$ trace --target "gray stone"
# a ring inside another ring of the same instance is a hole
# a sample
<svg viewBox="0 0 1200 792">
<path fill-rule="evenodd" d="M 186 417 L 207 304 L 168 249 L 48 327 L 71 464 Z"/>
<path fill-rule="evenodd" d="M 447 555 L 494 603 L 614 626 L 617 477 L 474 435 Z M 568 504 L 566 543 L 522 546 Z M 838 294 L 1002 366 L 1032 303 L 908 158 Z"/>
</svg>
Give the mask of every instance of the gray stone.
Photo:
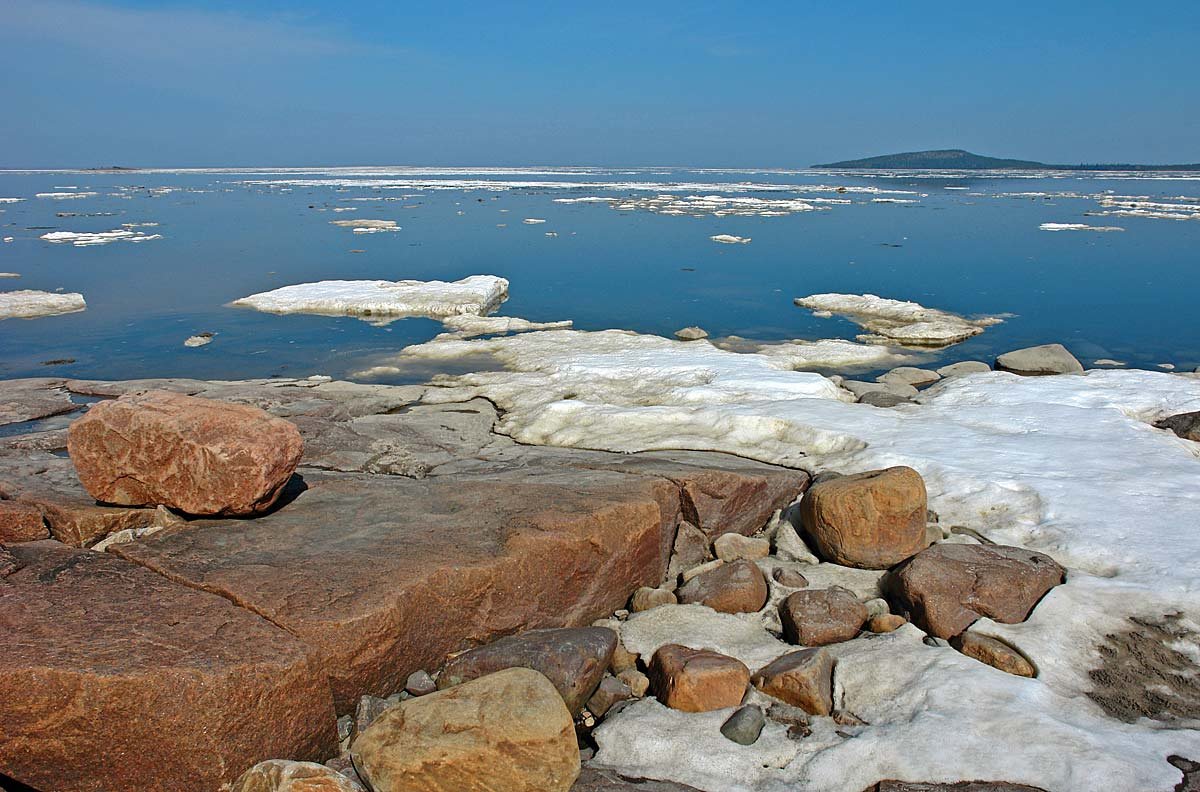
<svg viewBox="0 0 1200 792">
<path fill-rule="evenodd" d="M 766 557 L 770 552 L 770 543 L 765 539 L 745 537 L 739 534 L 729 533 L 718 537 L 713 544 L 715 555 L 723 561 L 730 562 L 743 559 L 754 560 Z"/>
<path fill-rule="evenodd" d="M 663 588 L 642 587 L 633 593 L 630 603 L 630 609 L 634 612 L 641 612 L 660 606 L 677 604 L 678 600 L 674 591 Z"/>
<path fill-rule="evenodd" d="M 413 696 L 421 696 L 431 694 L 437 690 L 437 686 L 435 680 L 424 670 L 418 670 L 409 675 L 405 684 L 405 691 Z"/>
<path fill-rule="evenodd" d="M 942 378 L 940 374 L 931 370 L 908 366 L 900 366 L 876 378 L 877 382 L 894 385 L 907 385 L 918 388 L 936 382 Z"/>
<path fill-rule="evenodd" d="M 735 711 L 724 723 L 720 729 L 723 736 L 736 743 L 743 745 L 752 745 L 757 741 L 765 724 L 765 718 L 761 709 L 754 705 L 744 705 Z"/>
<path fill-rule="evenodd" d="M 992 368 L 986 363 L 981 361 L 962 361 L 937 368 L 936 372 L 944 378 L 957 377 L 975 373 L 991 372 Z"/>
<path fill-rule="evenodd" d="M 887 383 L 847 380 L 842 383 L 842 387 L 849 391 L 857 397 L 861 398 L 865 393 L 882 391 L 905 397 L 915 396 L 918 392 L 916 388 L 902 383 Z"/>
<path fill-rule="evenodd" d="M 701 328 L 696 326 L 689 326 L 676 331 L 674 334 L 676 338 L 685 341 L 694 341 L 708 338 L 709 334 Z"/>
<path fill-rule="evenodd" d="M 673 586 L 678 580 L 680 575 L 685 571 L 701 564 L 710 559 L 708 537 L 698 528 L 685 520 L 680 523 L 675 536 L 671 558 L 668 566 L 667 579 Z"/>
<path fill-rule="evenodd" d="M 996 361 L 996 369 L 1027 376 L 1082 373 L 1084 369 L 1081 363 L 1061 344 L 1047 344 L 1013 351 L 999 355 Z"/>
<path fill-rule="evenodd" d="M 1200 442 L 1200 411 L 1174 415 L 1155 422 L 1154 427 L 1172 431 L 1178 436 L 1185 439 Z"/>
<path fill-rule="evenodd" d="M 911 399 L 897 394 L 884 391 L 870 391 L 862 395 L 858 400 L 859 403 L 881 408 L 890 408 L 903 404 L 912 403 Z"/>
</svg>

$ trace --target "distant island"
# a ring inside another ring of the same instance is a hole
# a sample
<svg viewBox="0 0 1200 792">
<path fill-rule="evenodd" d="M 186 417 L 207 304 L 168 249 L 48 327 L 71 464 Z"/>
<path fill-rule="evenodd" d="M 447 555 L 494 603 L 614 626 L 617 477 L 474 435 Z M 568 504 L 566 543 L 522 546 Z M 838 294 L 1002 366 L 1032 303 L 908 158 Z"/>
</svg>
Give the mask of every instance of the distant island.
<svg viewBox="0 0 1200 792">
<path fill-rule="evenodd" d="M 995 169 L 1024 170 L 1109 171 L 1200 171 L 1200 164 L 1151 165 L 1120 163 L 1098 164 L 1051 164 L 1034 161 L 998 158 L 981 155 L 959 149 L 949 149 L 899 153 L 818 165 L 812 167 L 826 169 L 930 169 L 985 170 Z"/>
</svg>

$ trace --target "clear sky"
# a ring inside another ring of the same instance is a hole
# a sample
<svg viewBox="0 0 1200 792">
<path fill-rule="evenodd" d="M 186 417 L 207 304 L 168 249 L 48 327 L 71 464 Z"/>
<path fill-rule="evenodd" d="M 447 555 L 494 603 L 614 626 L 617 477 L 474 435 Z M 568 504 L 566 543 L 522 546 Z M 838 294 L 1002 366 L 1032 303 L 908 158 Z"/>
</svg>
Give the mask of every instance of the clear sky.
<svg viewBox="0 0 1200 792">
<path fill-rule="evenodd" d="M 905 150 L 960 147 L 987 154 L 1052 161 L 1200 162 L 1200 2 L 1193 0 L 1058 2 L 756 2 L 458 2 L 226 0 L 163 2 L 129 0 L 0 0 L 0 167 L 125 165 L 562 164 L 788 167 Z"/>
</svg>

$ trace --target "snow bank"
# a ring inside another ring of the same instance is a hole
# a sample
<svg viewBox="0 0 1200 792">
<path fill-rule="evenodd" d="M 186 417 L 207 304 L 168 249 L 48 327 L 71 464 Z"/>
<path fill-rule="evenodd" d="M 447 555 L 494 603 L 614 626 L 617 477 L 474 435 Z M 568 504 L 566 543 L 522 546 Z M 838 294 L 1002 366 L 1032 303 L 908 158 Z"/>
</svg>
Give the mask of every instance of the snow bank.
<svg viewBox="0 0 1200 792">
<path fill-rule="evenodd" d="M 0 319 L 17 318 L 28 319 L 76 312 L 86 310 L 86 304 L 82 295 L 77 293 L 53 293 L 31 290 L 22 290 L 9 292 L 0 292 Z"/>
<path fill-rule="evenodd" d="M 82 232 L 60 231 L 51 232 L 41 235 L 41 239 L 56 244 L 71 244 L 75 246 L 95 246 L 108 244 L 113 242 L 122 241 L 138 243 L 163 238 L 158 234 L 147 234 L 125 228 L 104 232 Z"/>
<path fill-rule="evenodd" d="M 992 540 L 1046 552 L 1068 567 L 1068 581 L 1048 594 L 1027 623 L 999 626 L 984 619 L 973 628 L 1004 638 L 1034 662 L 1040 677 L 1030 680 L 1005 674 L 947 649 L 923 646 L 916 628 L 835 646 L 840 705 L 868 723 L 838 736 L 826 720 L 815 719 L 813 736 L 791 744 L 794 754 L 764 760 L 777 746 L 713 748 L 707 737 L 723 718 L 671 713 L 648 701 L 612 715 L 598 731 L 599 761 L 633 775 L 676 780 L 710 791 L 858 790 L 882 778 L 941 781 L 998 778 L 1068 792 L 1108 788 L 1169 791 L 1179 777 L 1164 757 L 1200 755 L 1200 733 L 1189 724 L 1124 723 L 1107 716 L 1088 696 L 1104 636 L 1129 626 L 1127 617 L 1156 618 L 1180 611 L 1194 622 L 1200 613 L 1200 539 L 1199 446 L 1149 424 L 1164 415 L 1200 409 L 1200 381 L 1176 375 L 1141 371 L 1092 371 L 1083 375 L 1023 378 L 999 371 L 942 381 L 917 397 L 920 403 L 886 410 L 842 401 L 845 393 L 818 375 L 784 370 L 766 355 L 729 353 L 702 341 L 686 343 L 623 332 L 548 331 L 485 341 L 434 342 L 405 350 L 413 358 L 446 358 L 489 353 L 510 369 L 445 378 L 424 399 L 444 403 L 485 395 L 505 412 L 497 428 L 521 442 L 629 452 L 668 449 L 714 450 L 779 464 L 853 472 L 904 463 L 921 471 L 942 523 L 970 527 Z M 647 650 L 664 640 L 701 641 L 760 665 L 782 648 L 756 615 L 703 617 L 704 609 L 695 606 L 670 625 L 634 615 L 624 628 L 631 646 Z"/>
<path fill-rule="evenodd" d="M 489 275 L 474 275 L 455 282 L 404 280 L 394 282 L 333 280 L 292 285 L 236 300 L 233 304 L 271 313 L 284 314 L 298 313 L 353 316 L 378 323 L 382 323 L 408 316 L 442 317 L 463 314 L 482 315 L 498 307 L 507 297 L 509 283 L 506 279 Z"/>
<path fill-rule="evenodd" d="M 949 312 L 924 307 L 917 303 L 883 298 L 870 294 L 861 295 L 824 293 L 794 299 L 795 304 L 819 313 L 841 315 L 870 331 L 874 336 L 863 336 L 859 339 L 872 341 L 883 339 L 905 345 L 939 347 L 954 344 L 981 333 L 985 327 L 1000 323 L 1000 319 L 992 317 L 972 320 Z"/>
</svg>

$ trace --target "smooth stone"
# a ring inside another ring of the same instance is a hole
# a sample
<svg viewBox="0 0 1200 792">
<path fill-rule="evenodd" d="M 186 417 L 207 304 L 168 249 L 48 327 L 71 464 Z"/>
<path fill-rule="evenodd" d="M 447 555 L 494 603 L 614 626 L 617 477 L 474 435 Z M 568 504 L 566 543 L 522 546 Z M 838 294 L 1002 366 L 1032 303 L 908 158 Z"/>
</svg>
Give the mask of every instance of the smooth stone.
<svg viewBox="0 0 1200 792">
<path fill-rule="evenodd" d="M 413 696 L 421 696 L 430 694 L 437 690 L 437 685 L 434 679 L 425 670 L 421 669 L 410 674 L 406 680 L 404 688 L 406 692 Z"/>
<path fill-rule="evenodd" d="M 709 334 L 701 328 L 696 326 L 689 326 L 676 331 L 673 335 L 680 340 L 687 341 L 694 341 L 708 338 Z"/>
<path fill-rule="evenodd" d="M 952 646 L 963 654 L 1007 673 L 1028 678 L 1036 677 L 1036 671 L 1032 664 L 1018 651 L 1006 643 L 994 638 L 967 631 L 949 640 Z"/>
<path fill-rule="evenodd" d="M 720 727 L 721 734 L 731 741 L 746 746 L 754 744 L 758 739 L 765 725 L 765 717 L 761 709 L 754 705 L 744 705 L 735 711 Z"/>
<path fill-rule="evenodd" d="M 808 580 L 804 575 L 797 571 L 783 567 L 776 567 L 772 572 L 772 579 L 777 583 L 782 586 L 790 588 L 804 588 L 808 586 Z"/>
<path fill-rule="evenodd" d="M 600 627 L 583 627 L 534 630 L 500 639 L 484 646 L 459 654 L 447 663 L 438 676 L 437 685 L 441 690 L 509 668 L 520 667 L 538 671 L 552 682 L 572 714 L 578 714 L 599 684 L 610 664 L 618 640 L 614 630 Z"/>
<path fill-rule="evenodd" d="M 997 370 L 1028 376 L 1083 373 L 1084 369 L 1081 363 L 1061 344 L 1046 344 L 1007 352 L 997 357 L 995 366 Z"/>
<path fill-rule="evenodd" d="M 858 400 L 859 403 L 880 408 L 889 408 L 904 404 L 913 403 L 911 398 L 884 391 L 871 391 L 863 394 Z"/>
<path fill-rule="evenodd" d="M 568 792 L 580 772 L 580 755 L 571 715 L 553 684 L 543 675 L 528 668 L 509 668 L 430 695 L 406 700 L 384 713 L 354 742 L 351 751 L 356 769 L 373 792 Z"/>
<path fill-rule="evenodd" d="M 766 604 L 769 594 L 769 589 L 762 572 L 751 560 L 737 560 L 694 577 L 676 591 L 680 604 L 701 604 L 723 613 L 757 612 Z"/>
<path fill-rule="evenodd" d="M 632 690 L 627 683 L 616 677 L 606 676 L 589 699 L 586 706 L 588 710 L 598 717 L 602 717 L 616 704 L 634 697 Z"/>
<path fill-rule="evenodd" d="M 822 648 L 798 650 L 783 655 L 758 671 L 752 676 L 751 683 L 762 692 L 813 715 L 828 715 L 833 711 L 832 686 L 833 658 L 829 651 Z"/>
<path fill-rule="evenodd" d="M 867 627 L 870 632 L 880 634 L 892 632 L 908 622 L 905 618 L 896 614 L 886 613 L 871 617 L 868 622 Z"/>
<path fill-rule="evenodd" d="M 710 650 L 694 649 L 676 644 L 665 644 L 658 649 L 651 660 L 648 677 L 655 697 L 665 706 L 687 712 L 705 712 L 739 705 L 744 697 L 750 678 L 750 671 L 739 660 Z"/>
<path fill-rule="evenodd" d="M 990 365 L 985 362 L 979 361 L 963 361 L 941 367 L 935 370 L 941 377 L 946 378 L 958 377 L 976 373 L 990 372 L 992 370 Z"/>
<path fill-rule="evenodd" d="M 838 478 L 813 485 L 804 496 L 800 506 L 801 520 L 806 534 L 821 558 L 841 565 L 872 569 L 886 569 L 918 553 L 926 547 L 927 494 L 924 482 L 919 473 L 908 467 L 898 466 Z"/>
<path fill-rule="evenodd" d="M 907 385 L 917 388 L 935 383 L 941 379 L 942 375 L 934 371 L 916 367 L 902 366 L 893 369 L 876 378 L 879 383 L 898 385 Z"/>
<path fill-rule="evenodd" d="M 865 394 L 871 392 L 885 392 L 909 398 L 916 396 L 918 392 L 916 388 L 902 383 L 890 383 L 870 382 L 851 380 L 845 380 L 842 384 L 843 388 L 849 391 L 855 396 L 860 398 Z"/>
<path fill-rule="evenodd" d="M 770 552 L 770 542 L 765 539 L 745 537 L 739 534 L 730 533 L 721 535 L 712 543 L 716 557 L 726 562 L 731 562 L 739 560 L 755 560 L 766 557 Z"/>
<path fill-rule="evenodd" d="M 780 614 L 784 634 L 789 643 L 805 646 L 822 646 L 855 638 L 868 619 L 866 609 L 854 594 L 845 588 L 835 586 L 825 589 L 806 589 L 792 593 L 781 603 Z"/>
<path fill-rule="evenodd" d="M 982 616 L 1007 624 L 1023 622 L 1045 593 L 1064 580 L 1065 570 L 1047 555 L 1022 548 L 994 545 L 939 543 L 922 552 L 889 574 L 887 584 L 890 599 L 899 613 L 907 613 L 912 621 L 924 631 L 939 638 L 949 638 L 959 634 Z"/>
<path fill-rule="evenodd" d="M 672 605 L 678 602 L 677 597 L 674 591 L 662 588 L 641 587 L 634 592 L 630 602 L 630 609 L 634 612 L 640 612 L 664 605 Z"/>
</svg>

